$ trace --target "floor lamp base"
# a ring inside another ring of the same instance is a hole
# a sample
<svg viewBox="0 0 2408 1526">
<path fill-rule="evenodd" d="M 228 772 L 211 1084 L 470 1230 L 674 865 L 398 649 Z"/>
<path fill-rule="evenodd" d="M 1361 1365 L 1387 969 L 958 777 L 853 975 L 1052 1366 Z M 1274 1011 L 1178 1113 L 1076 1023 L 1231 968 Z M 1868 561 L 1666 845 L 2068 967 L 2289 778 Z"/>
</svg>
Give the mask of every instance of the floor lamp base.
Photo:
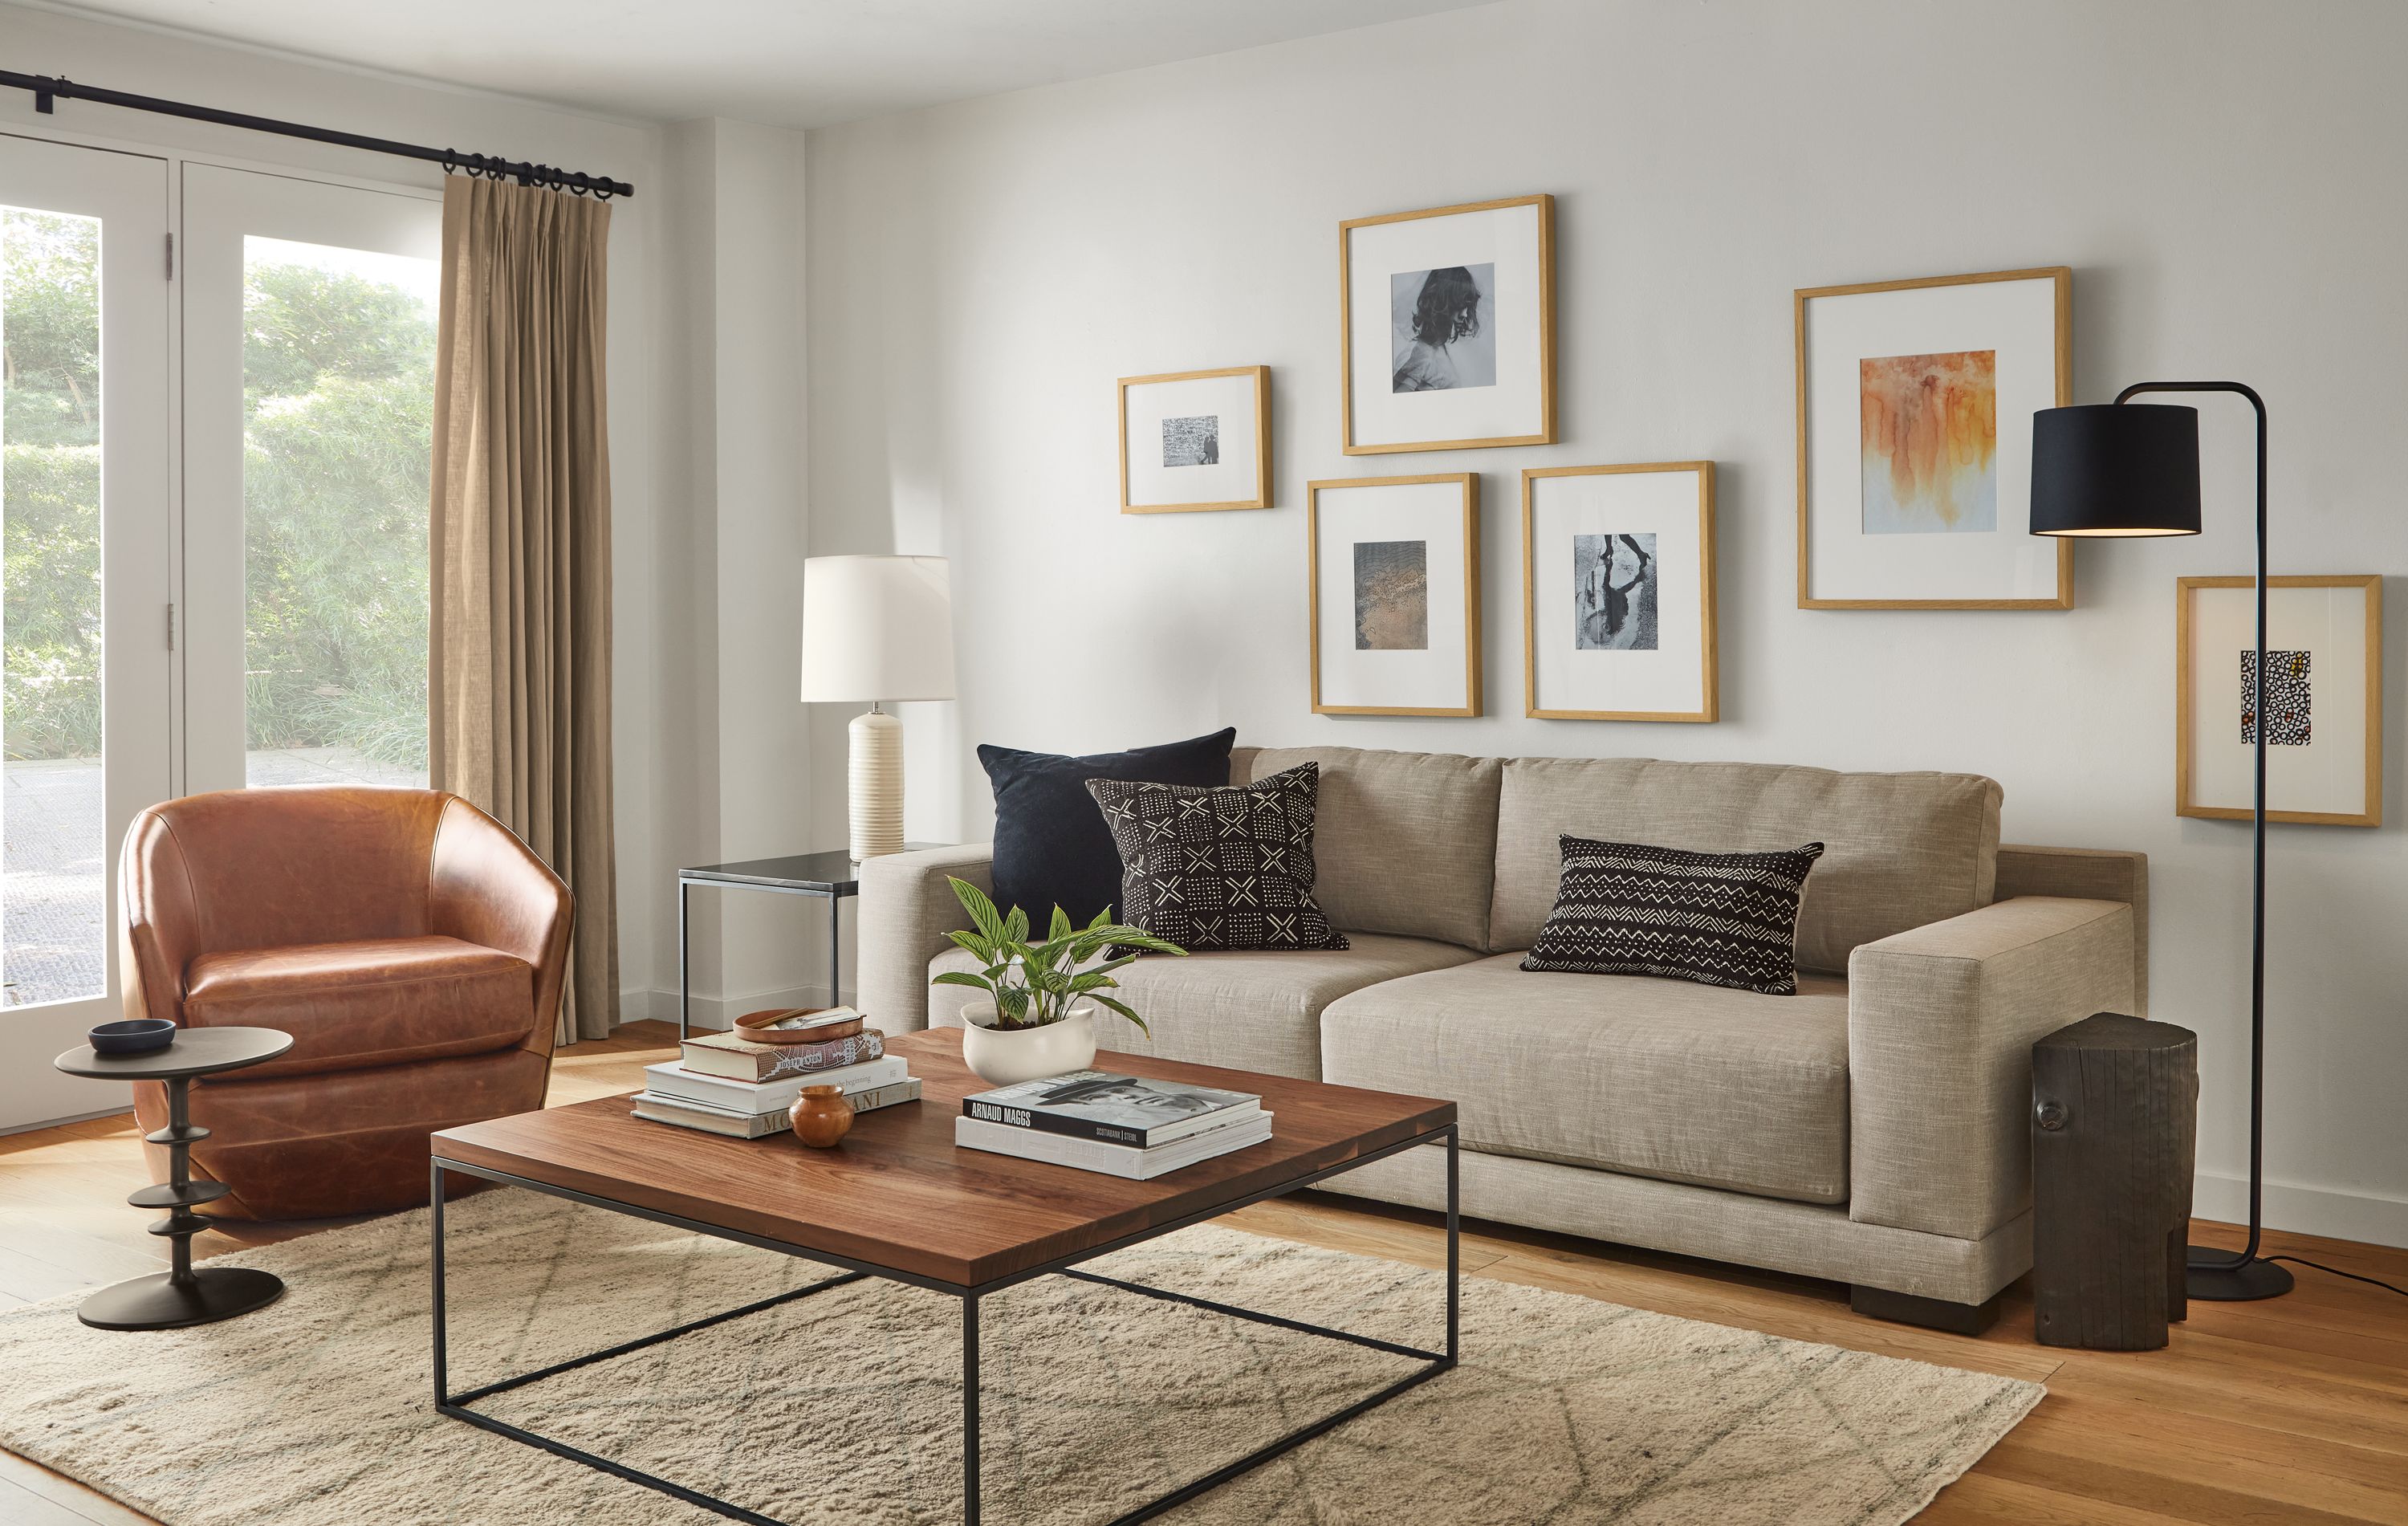
<svg viewBox="0 0 2408 1526">
<path fill-rule="evenodd" d="M 2188 1298 L 2214 1302 L 2247 1302 L 2281 1296 L 2294 1288 L 2294 1277 L 2286 1268 L 2259 1257 L 2235 1262 L 2233 1251 L 2217 1247 L 2191 1245 L 2187 1253 L 2186 1286 Z"/>
</svg>

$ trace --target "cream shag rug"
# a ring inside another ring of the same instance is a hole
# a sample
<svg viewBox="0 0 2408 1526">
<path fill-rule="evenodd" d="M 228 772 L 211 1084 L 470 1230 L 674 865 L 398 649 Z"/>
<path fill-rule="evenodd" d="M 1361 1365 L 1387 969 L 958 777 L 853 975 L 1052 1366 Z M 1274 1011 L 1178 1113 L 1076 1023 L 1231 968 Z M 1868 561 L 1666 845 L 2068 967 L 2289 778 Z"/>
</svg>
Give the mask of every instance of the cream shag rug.
<svg viewBox="0 0 2408 1526">
<path fill-rule="evenodd" d="M 2042 1390 L 2028 1383 L 1646 1313 L 1470 1276 L 1462 1285 L 1462 1365 L 1168 1517 L 1199 1524 L 1404 1522 L 1895 1523 L 1905 1520 L 2028 1413 Z M 422 1210 L 228 1259 L 281 1274 L 290 1290 L 270 1308 L 223 1324 L 174 1332 L 108 1333 L 81 1327 L 69 1298 L 0 1313 L 0 1443 L 176 1526 L 488 1523 L 502 1526 L 706 1526 L 719 1517 L 431 1411 L 427 1214 Z M 817 1526 L 959 1520 L 958 1301 L 877 1280 L 836 1289 L 482 1401 L 480 1409 L 779 1518 Z M 982 1303 L 984 1519 L 998 1526 L 1099 1523 L 1369 1392 L 1412 1367 L 1406 1359 L 1060 1277 L 1046 1277 Z M 825 1269 L 521 1191 L 496 1189 L 450 1207 L 451 1375 L 455 1392 L 818 1279 Z M 1440 1274 L 1205 1226 L 1094 1263 L 1110 1274 L 1428 1348 L 1443 1341 Z"/>
</svg>

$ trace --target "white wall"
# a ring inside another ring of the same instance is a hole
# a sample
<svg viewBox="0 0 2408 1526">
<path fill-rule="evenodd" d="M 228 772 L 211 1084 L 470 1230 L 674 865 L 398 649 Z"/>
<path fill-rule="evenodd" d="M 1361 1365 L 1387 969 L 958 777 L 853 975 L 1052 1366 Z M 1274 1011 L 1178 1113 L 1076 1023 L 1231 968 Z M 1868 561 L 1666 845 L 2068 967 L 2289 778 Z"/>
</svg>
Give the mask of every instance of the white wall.
<svg viewBox="0 0 2408 1526">
<path fill-rule="evenodd" d="M 2386 828 L 2274 830 L 2268 1212 L 2275 1224 L 2408 1245 L 2408 855 L 2400 779 L 2408 526 L 2393 462 L 2408 341 L 2408 186 L 2400 174 L 2408 12 L 2390 6 L 2056 0 L 1943 6 L 1888 0 L 1513 3 L 813 132 L 809 165 L 812 549 L 942 552 L 955 558 L 963 700 L 913 715 L 911 835 L 953 840 L 984 832 L 990 799 L 968 748 L 981 740 L 1068 752 L 1157 741 L 1235 723 L 1243 741 L 1527 754 L 1783 759 L 1849 769 L 1969 769 L 2003 782 L 2009 840 L 2144 848 L 2154 863 L 2154 1013 L 2202 1034 L 2202 1213 L 2235 1217 L 2244 1160 L 2247 828 L 2172 814 L 2172 597 L 2177 575 L 2249 570 L 2247 413 L 2208 401 L 2209 532 L 2192 542 L 2083 546 L 2071 613 L 1803 612 L 1795 607 L 1791 294 L 1797 286 L 2059 264 L 2074 266 L 2076 396 L 2093 402 L 2143 377 L 2236 376 L 2272 405 L 2277 571 L 2390 573 Z M 1352 461 L 1339 452 L 1335 238 L 1340 218 L 1537 191 L 1558 197 L 1561 445 Z M 1517 468 L 1698 457 L 1718 462 L 1724 717 L 1710 727 L 1520 719 Z M 1482 471 L 1488 719 L 1463 721 L 1313 717 L 1306 695 L 1303 483 L 1319 476 Z M 1260 361 L 1274 367 L 1274 510 L 1128 518 L 1115 513 L 1114 378 Z M 822 837 L 842 829 L 841 732 L 820 727 L 816 799 Z"/>
</svg>

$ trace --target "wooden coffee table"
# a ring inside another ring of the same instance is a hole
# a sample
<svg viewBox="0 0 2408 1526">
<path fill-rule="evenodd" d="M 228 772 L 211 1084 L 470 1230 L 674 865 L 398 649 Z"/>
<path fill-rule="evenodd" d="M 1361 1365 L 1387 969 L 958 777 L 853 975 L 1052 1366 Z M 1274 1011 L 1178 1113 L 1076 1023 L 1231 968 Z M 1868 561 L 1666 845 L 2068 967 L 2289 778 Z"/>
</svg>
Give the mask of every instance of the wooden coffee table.
<svg viewBox="0 0 2408 1526">
<path fill-rule="evenodd" d="M 472 1410 L 476 1401 L 870 1276 L 953 1295 L 961 1299 L 965 1521 L 979 1521 L 980 1299 L 1034 1277 L 1057 1274 L 1419 1360 L 1426 1364 L 1403 1378 L 1117 1519 L 1114 1526 L 1148 1519 L 1259 1465 L 1455 1365 L 1459 1303 L 1456 1111 L 1455 1103 L 1105 1052 L 1096 1068 L 1256 1093 L 1276 1116 L 1273 1139 L 1144 1183 L 957 1147 L 952 1141 L 963 1097 L 984 1087 L 961 1061 L 959 1029 L 938 1029 L 889 1041 L 924 1084 L 924 1100 L 864 1115 L 837 1150 L 810 1151 L 788 1134 L 747 1142 L 633 1118 L 624 1096 L 464 1126 L 433 1135 L 433 1358 L 436 1407 L 444 1414 L 757 1526 L 785 1526 L 775 1519 Z M 456 1172 L 844 1269 L 841 1274 L 785 1293 L 455 1394 L 447 1383 L 444 1288 L 444 1180 Z M 1422 1144 L 1442 1144 L 1447 1154 L 1447 1277 L 1444 1349 L 1434 1352 L 1079 1271 L 1079 1264 Z"/>
</svg>

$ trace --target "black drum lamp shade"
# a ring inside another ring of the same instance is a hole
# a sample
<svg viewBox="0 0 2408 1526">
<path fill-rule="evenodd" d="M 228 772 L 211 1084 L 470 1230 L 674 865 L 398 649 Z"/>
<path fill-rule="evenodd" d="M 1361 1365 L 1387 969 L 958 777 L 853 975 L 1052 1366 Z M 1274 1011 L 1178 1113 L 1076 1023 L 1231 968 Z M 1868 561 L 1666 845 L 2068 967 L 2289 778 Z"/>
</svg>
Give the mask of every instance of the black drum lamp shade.
<svg viewBox="0 0 2408 1526">
<path fill-rule="evenodd" d="M 2201 528 L 2198 410 L 2187 406 L 2122 403 L 2059 407 L 2034 413 L 2030 525 L 2032 534 L 2060 537 L 2126 537 L 2197 535 Z"/>
</svg>

